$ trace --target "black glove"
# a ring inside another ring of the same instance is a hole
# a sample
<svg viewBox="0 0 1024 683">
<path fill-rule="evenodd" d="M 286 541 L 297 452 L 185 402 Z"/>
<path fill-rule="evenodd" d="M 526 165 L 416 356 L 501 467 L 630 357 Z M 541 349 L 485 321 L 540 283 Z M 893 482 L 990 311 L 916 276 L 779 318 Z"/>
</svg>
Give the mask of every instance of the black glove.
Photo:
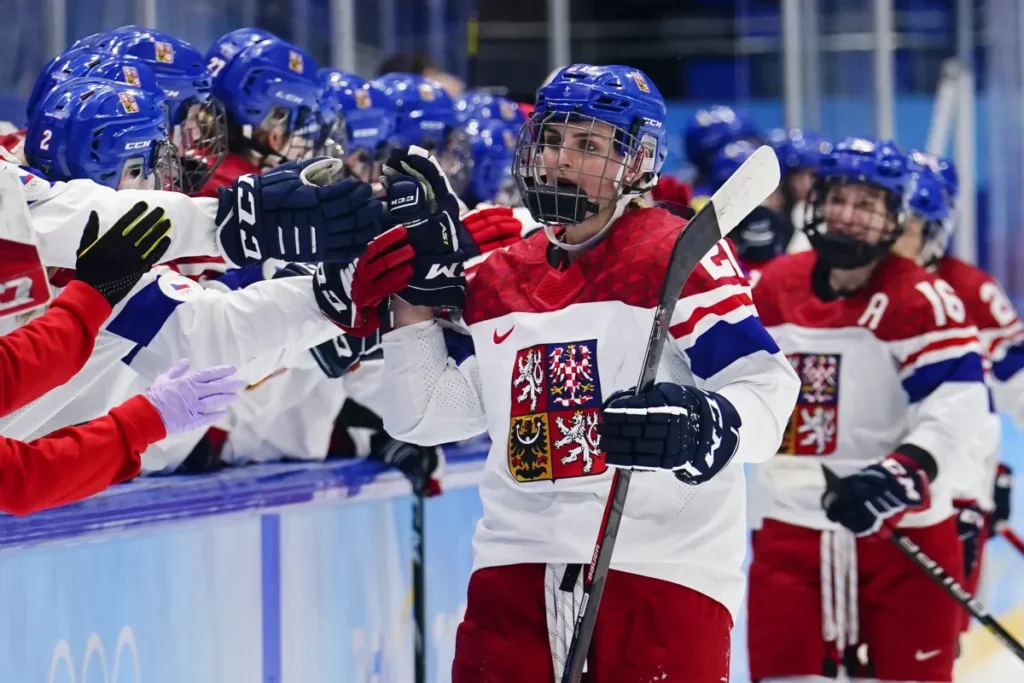
<svg viewBox="0 0 1024 683">
<path fill-rule="evenodd" d="M 370 459 L 377 460 L 402 471 L 412 484 L 414 493 L 430 497 L 441 494 L 440 477 L 444 459 L 436 447 L 425 447 L 398 441 L 381 431 L 371 437 L 371 452 Z"/>
<path fill-rule="evenodd" d="M 217 224 L 221 226 L 220 241 L 225 254 L 236 265 L 260 262 L 268 258 L 307 262 L 336 261 L 351 262 L 365 250 L 366 246 L 380 231 L 384 205 L 379 199 L 373 198 L 371 185 L 351 179 L 335 181 L 334 169 L 341 163 L 333 159 L 315 159 L 301 162 L 288 162 L 261 175 L 247 174 L 239 177 L 230 188 L 220 188 Z"/>
<path fill-rule="evenodd" d="M 957 522 L 958 534 L 962 545 L 965 576 L 969 576 L 976 568 L 979 558 L 980 543 L 985 527 L 985 516 L 975 500 L 963 499 L 957 499 L 952 502 L 957 513 Z"/>
<path fill-rule="evenodd" d="M 902 453 L 896 452 L 876 464 L 867 467 L 847 477 L 839 478 L 826 469 L 827 488 L 822 498 L 822 504 L 829 519 L 842 525 L 860 537 L 870 535 L 879 531 L 888 519 L 893 527 L 908 510 L 926 508 L 929 504 L 929 477 L 919 463 Z"/>
<path fill-rule="evenodd" d="M 380 331 L 376 330 L 367 337 L 359 337 L 348 333 L 344 333 L 309 350 L 328 378 L 339 378 L 346 374 L 354 365 L 380 348 Z M 331 291 L 324 291 L 321 277 L 324 272 L 324 264 L 315 267 L 311 264 L 290 263 L 274 275 L 274 279 L 304 275 L 313 277 L 314 295 L 323 312 L 337 324 L 346 308 L 344 303 Z M 338 289 L 344 297 L 344 292 L 339 285 Z M 351 313 L 350 304 L 347 309 Z"/>
<path fill-rule="evenodd" d="M 671 383 L 658 383 L 645 392 L 635 395 L 631 391 L 614 393 L 602 406 L 602 421 L 597 428 L 607 465 L 632 469 L 673 470 L 680 481 L 689 484 L 700 484 L 712 478 L 728 464 L 738 447 L 741 419 L 732 404 L 720 394 Z"/>
<path fill-rule="evenodd" d="M 157 207 L 150 211 L 146 202 L 138 202 L 102 235 L 98 237 L 99 219 L 96 211 L 91 213 L 77 252 L 76 273 L 75 278 L 93 287 L 113 306 L 120 302 L 134 287 L 145 273 L 160 261 L 170 245 L 171 221 L 166 218 L 163 208 Z"/>
<path fill-rule="evenodd" d="M 1003 526 L 1010 520 L 1013 476 L 1012 469 L 1004 463 L 999 463 L 994 488 L 994 509 L 992 513 L 991 528 L 992 534 L 1000 533 Z"/>
<path fill-rule="evenodd" d="M 393 151 L 383 168 L 390 226 L 403 225 L 408 231 L 408 242 L 416 253 L 412 261 L 413 274 L 406 288 L 397 295 L 412 305 L 459 309 L 464 308 L 466 283 L 463 262 L 480 253 L 459 217 L 460 206 L 447 178 L 434 157 L 428 155 L 426 151 L 414 146 Z"/>
</svg>

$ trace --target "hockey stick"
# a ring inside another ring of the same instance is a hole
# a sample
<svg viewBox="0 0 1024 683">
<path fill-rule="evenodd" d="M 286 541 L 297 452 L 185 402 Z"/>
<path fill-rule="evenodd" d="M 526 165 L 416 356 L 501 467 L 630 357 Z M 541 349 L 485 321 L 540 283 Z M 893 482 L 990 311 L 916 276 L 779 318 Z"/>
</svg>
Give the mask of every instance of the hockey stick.
<svg viewBox="0 0 1024 683">
<path fill-rule="evenodd" d="M 645 353 L 637 388 L 638 393 L 649 389 L 654 383 L 666 340 L 666 333 L 679 297 L 689 276 L 707 253 L 777 188 L 780 180 L 779 162 L 770 147 L 762 146 L 735 172 L 679 234 L 673 246 Z M 586 661 L 632 474 L 631 470 L 615 469 L 591 563 L 584 577 L 582 598 L 561 681 L 565 683 L 579 683 Z"/>
<path fill-rule="evenodd" d="M 1019 659 L 1024 661 L 1024 646 L 1019 642 L 995 619 L 990 615 L 984 605 L 966 590 L 933 559 L 929 556 L 913 541 L 896 528 L 887 526 L 889 538 L 902 553 L 937 583 L 949 596 L 974 617 L 1009 649 Z M 822 465 L 826 483 L 826 491 L 822 506 L 828 508 L 829 498 L 837 495 L 836 490 L 839 484 L 840 478 L 828 466 Z"/>
<path fill-rule="evenodd" d="M 425 554 L 424 519 L 425 501 L 425 491 L 429 475 L 424 471 L 421 481 L 413 487 L 412 527 L 413 541 L 412 574 L 413 588 L 413 614 L 415 629 L 414 653 L 415 683 L 427 683 L 426 650 L 425 644 L 426 632 L 425 583 L 424 558 Z"/>
<path fill-rule="evenodd" d="M 998 531 L 998 533 L 1010 543 L 1024 556 L 1024 540 L 1012 530 L 1009 526 L 1004 523 Z"/>
</svg>

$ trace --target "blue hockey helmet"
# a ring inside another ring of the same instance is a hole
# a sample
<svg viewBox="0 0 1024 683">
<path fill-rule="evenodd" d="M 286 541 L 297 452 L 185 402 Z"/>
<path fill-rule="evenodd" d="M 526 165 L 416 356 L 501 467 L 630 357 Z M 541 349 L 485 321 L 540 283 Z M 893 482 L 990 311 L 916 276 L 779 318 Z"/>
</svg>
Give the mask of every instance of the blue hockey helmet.
<svg viewBox="0 0 1024 683">
<path fill-rule="evenodd" d="M 715 105 L 706 109 L 700 109 L 692 115 L 683 132 L 686 159 L 700 175 L 709 175 L 713 156 L 728 143 L 740 140 L 757 141 L 760 136 L 755 126 L 748 120 L 729 106 Z"/>
<path fill-rule="evenodd" d="M 93 66 L 108 57 L 106 53 L 93 47 L 79 47 L 69 49 L 51 60 L 45 65 L 37 78 L 29 97 L 26 110 L 27 115 L 30 120 L 35 111 L 49 92 L 59 84 L 71 78 L 85 76 Z"/>
<path fill-rule="evenodd" d="M 654 186 L 667 155 L 666 105 L 658 89 L 645 73 L 628 66 L 575 64 L 559 71 L 538 93 L 534 111 L 520 131 L 513 171 L 522 197 L 534 218 L 545 225 L 578 223 L 632 196 L 643 193 Z"/>
<path fill-rule="evenodd" d="M 819 134 L 798 129 L 780 129 L 770 130 L 765 141 L 775 152 L 780 164 L 782 175 L 799 171 L 816 171 L 823 156 L 832 150 L 832 144 Z"/>
<path fill-rule="evenodd" d="M 952 217 L 950 198 L 944 182 L 939 173 L 930 166 L 917 167 L 910 175 L 905 201 L 908 213 L 922 221 L 922 248 L 919 260 L 925 266 L 931 265 L 945 254 L 954 228 Z"/>
<path fill-rule="evenodd" d="M 359 76 L 331 68 L 323 68 L 317 74 L 324 88 L 321 115 L 327 126 L 328 137 L 342 149 L 351 174 L 365 181 L 371 180 L 374 172 L 374 163 L 386 156 L 389 141 L 395 128 L 396 112 L 394 102 L 380 90 L 372 87 L 369 82 Z"/>
<path fill-rule="evenodd" d="M 521 204 L 516 198 L 515 180 L 512 171 L 518 137 L 518 128 L 501 120 L 487 119 L 470 119 L 464 122 L 459 131 L 466 136 L 469 150 L 469 159 L 463 175 L 452 180 L 453 187 L 470 207 L 482 202 L 510 205 Z"/>
<path fill-rule="evenodd" d="M 466 93 L 455 102 L 455 119 L 461 123 L 470 119 L 484 120 L 495 119 L 518 128 L 525 123 L 526 117 L 521 111 L 517 103 L 509 98 L 495 95 L 480 90 L 473 90 Z"/>
<path fill-rule="evenodd" d="M 832 151 L 824 156 L 819 164 L 818 175 L 811 196 L 812 211 L 808 212 L 804 229 L 812 245 L 823 259 L 835 267 L 852 268 L 867 265 L 885 254 L 901 233 L 905 210 L 905 196 L 910 178 L 906 157 L 893 142 L 862 137 L 847 137 L 836 144 Z"/>
<path fill-rule="evenodd" d="M 39 169 L 51 180 L 69 180 L 86 178 L 114 189 L 147 189 L 182 190 L 179 159 L 170 142 L 162 96 L 111 80 L 86 77 L 71 79 L 57 86 L 46 96 L 30 122 L 25 144 L 25 154 L 30 165 Z"/>
<path fill-rule="evenodd" d="M 152 29 L 129 26 L 110 31 L 100 42 L 115 56 L 135 59 L 149 67 L 163 92 L 171 136 L 186 172 L 186 191 L 197 191 L 209 178 L 227 153 L 227 130 L 226 119 L 222 106 L 212 97 L 212 83 L 203 55 L 192 45 L 169 34 Z"/>
<path fill-rule="evenodd" d="M 217 39 L 208 50 L 205 56 L 206 65 L 211 77 L 216 78 L 221 70 L 242 51 L 250 46 L 269 39 L 277 39 L 275 35 L 263 29 L 249 27 L 236 29 Z"/>
<path fill-rule="evenodd" d="M 231 145 L 240 153 L 254 152 L 264 160 L 297 160 L 309 157 L 320 150 L 324 136 L 319 116 L 321 88 L 316 76 L 318 66 L 314 59 L 301 48 L 279 39 L 271 38 L 250 45 L 237 54 L 234 59 L 221 69 L 213 81 L 214 94 L 225 106 L 231 131 Z"/>
<path fill-rule="evenodd" d="M 759 147 L 746 140 L 739 140 L 724 146 L 714 157 L 711 164 L 709 178 L 713 192 L 718 190 Z"/>
<path fill-rule="evenodd" d="M 405 73 L 390 73 L 371 81 L 371 85 L 381 91 L 395 103 L 396 115 L 393 143 L 397 146 L 416 145 L 439 153 L 445 150 L 456 124 L 453 100 L 438 82 L 420 75 Z"/>
</svg>

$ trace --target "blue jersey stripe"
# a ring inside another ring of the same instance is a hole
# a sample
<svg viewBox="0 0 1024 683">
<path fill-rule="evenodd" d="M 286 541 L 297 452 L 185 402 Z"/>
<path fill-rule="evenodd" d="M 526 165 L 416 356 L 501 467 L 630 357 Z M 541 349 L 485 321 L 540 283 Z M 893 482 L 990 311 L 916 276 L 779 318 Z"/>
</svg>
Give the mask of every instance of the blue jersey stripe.
<svg viewBox="0 0 1024 683">
<path fill-rule="evenodd" d="M 940 361 L 919 367 L 911 374 L 901 381 L 910 403 L 916 403 L 926 398 L 943 383 L 950 382 L 983 382 L 983 370 L 981 356 L 975 352 L 970 352 L 961 356 Z"/>
<path fill-rule="evenodd" d="M 455 361 L 456 365 L 460 365 L 467 359 L 475 354 L 475 350 L 471 336 L 454 331 L 450 329 L 444 329 L 443 332 L 445 343 L 450 357 Z"/>
<path fill-rule="evenodd" d="M 170 298 L 161 290 L 158 278 L 131 297 L 124 307 L 107 326 L 107 331 L 146 347 L 155 337 L 174 311 L 183 301 Z"/>
<path fill-rule="evenodd" d="M 1024 367 L 1024 345 L 1019 344 L 1010 347 L 1007 351 L 1006 356 L 1000 361 L 993 363 L 992 370 L 995 377 L 1000 381 L 1004 382 L 1009 380 Z"/>
<path fill-rule="evenodd" d="M 735 323 L 721 320 L 697 337 L 696 342 L 685 352 L 690 359 L 691 371 L 695 376 L 706 379 L 715 375 L 740 359 L 761 351 L 771 354 L 779 352 L 779 348 L 756 316 L 751 315 Z"/>
</svg>

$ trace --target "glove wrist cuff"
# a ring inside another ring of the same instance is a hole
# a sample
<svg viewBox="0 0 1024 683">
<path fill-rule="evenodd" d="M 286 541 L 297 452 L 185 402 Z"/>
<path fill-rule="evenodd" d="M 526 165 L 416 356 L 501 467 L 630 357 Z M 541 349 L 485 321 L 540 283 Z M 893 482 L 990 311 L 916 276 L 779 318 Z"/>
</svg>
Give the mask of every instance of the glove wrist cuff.
<svg viewBox="0 0 1024 683">
<path fill-rule="evenodd" d="M 938 472 L 938 466 L 936 461 L 932 455 L 922 448 L 912 444 L 900 444 L 889 457 L 896 459 L 903 464 L 922 472 L 929 482 L 933 482 L 937 476 Z"/>
</svg>

